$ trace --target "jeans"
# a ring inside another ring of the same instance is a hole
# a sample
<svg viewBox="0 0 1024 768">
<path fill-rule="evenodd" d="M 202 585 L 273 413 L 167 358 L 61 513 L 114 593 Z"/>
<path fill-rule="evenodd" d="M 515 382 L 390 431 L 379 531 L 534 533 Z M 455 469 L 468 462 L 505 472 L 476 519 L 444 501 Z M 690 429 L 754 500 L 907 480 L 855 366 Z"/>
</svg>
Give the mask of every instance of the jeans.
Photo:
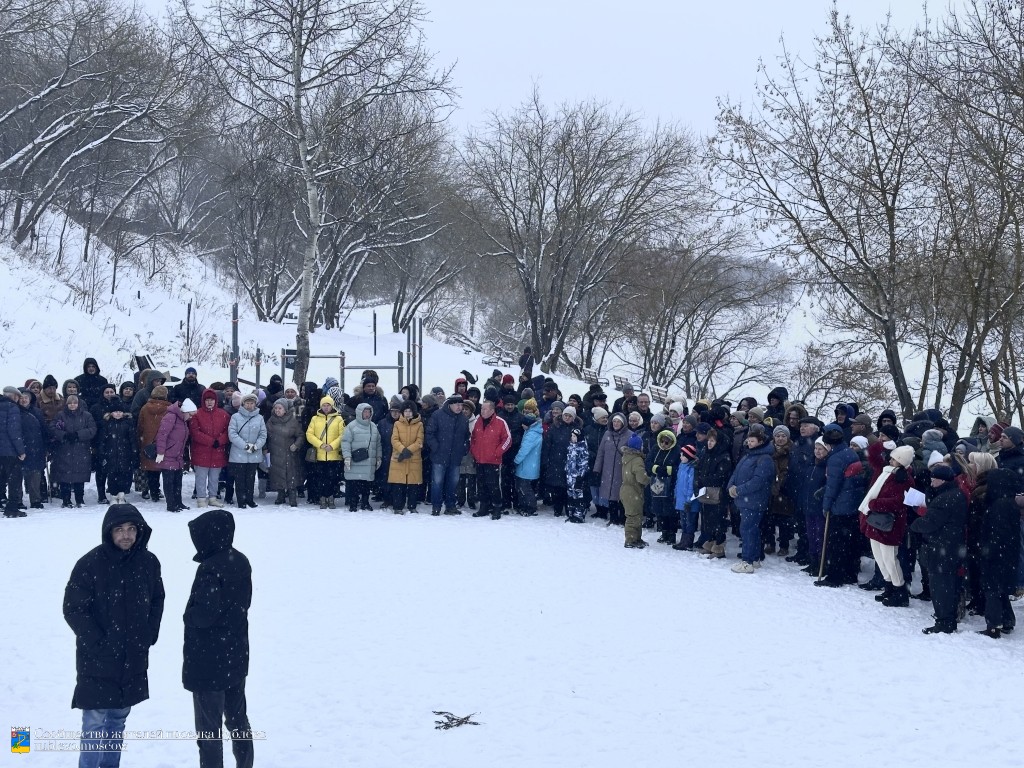
<svg viewBox="0 0 1024 768">
<path fill-rule="evenodd" d="M 218 484 L 220 472 L 220 468 L 211 468 L 194 466 L 195 482 L 195 490 L 197 499 L 207 499 L 211 497 L 216 497 L 218 489 Z"/>
<path fill-rule="evenodd" d="M 683 509 L 678 511 L 680 527 L 684 534 L 692 535 L 697 532 L 698 517 L 699 511 L 698 502 L 692 501 L 686 503 Z"/>
<path fill-rule="evenodd" d="M 118 768 L 120 759 L 122 746 L 122 737 L 126 719 L 132 708 L 120 708 L 83 710 L 83 721 L 80 748 L 79 768 Z"/>
<path fill-rule="evenodd" d="M 434 509 L 441 509 L 442 503 L 445 507 L 454 509 L 456 505 L 456 490 L 458 485 L 460 464 L 454 462 L 450 464 L 442 464 L 434 463 L 431 468 L 431 504 Z"/>
<path fill-rule="evenodd" d="M 223 768 L 222 724 L 226 724 L 232 739 L 232 750 L 238 768 L 251 768 L 255 762 L 251 730 L 246 710 L 245 687 L 244 681 L 239 685 L 223 691 L 193 692 L 195 730 L 203 737 L 197 740 L 200 756 L 200 768 Z"/>
<path fill-rule="evenodd" d="M 748 510 L 740 509 L 740 530 L 742 542 L 742 558 L 744 562 L 751 564 L 756 561 L 763 559 L 763 549 L 760 526 L 762 518 L 765 513 L 763 510 Z"/>
</svg>

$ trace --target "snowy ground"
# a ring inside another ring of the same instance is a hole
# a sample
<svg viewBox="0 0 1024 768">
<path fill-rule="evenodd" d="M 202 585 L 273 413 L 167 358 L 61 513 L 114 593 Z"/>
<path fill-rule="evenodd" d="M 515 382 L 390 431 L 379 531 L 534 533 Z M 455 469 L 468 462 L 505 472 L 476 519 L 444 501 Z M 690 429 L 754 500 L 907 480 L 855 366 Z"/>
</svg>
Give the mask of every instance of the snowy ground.
<svg viewBox="0 0 1024 768">
<path fill-rule="evenodd" d="M 682 764 L 791 766 L 940 765 L 1021 765 L 1023 740 L 1014 715 L 1022 701 L 1023 637 L 993 641 L 972 632 L 983 624 L 972 617 L 957 636 L 923 636 L 931 610 L 917 601 L 908 609 L 885 609 L 860 589 L 816 589 L 809 577 L 774 557 L 754 576 L 731 574 L 735 541 L 725 561 L 712 562 L 655 543 L 646 551 L 624 550 L 621 529 L 595 522 L 575 527 L 549 516 L 501 519 L 338 512 L 266 506 L 237 515 L 237 545 L 253 562 L 255 591 L 251 616 L 252 664 L 248 688 L 252 725 L 267 734 L 256 746 L 257 765 L 321 768 L 325 766 L 674 766 Z M 0 627 L 0 653 L 6 662 L 0 698 L 7 724 L 32 726 L 35 746 L 25 765 L 71 765 L 75 758 L 42 751 L 44 731 L 79 729 L 80 713 L 69 708 L 74 678 L 74 637 L 60 615 L 64 584 L 75 560 L 98 541 L 102 508 L 63 512 L 53 506 L 23 520 L 0 520 L 0 575 L 10 592 L 8 619 Z M 154 531 L 151 547 L 163 564 L 167 600 L 160 640 L 151 653 L 151 699 L 133 709 L 128 728 L 168 732 L 192 729 L 191 700 L 180 684 L 183 610 L 195 568 L 186 523 L 196 512 L 173 515 L 139 501 Z M 197 764 L 194 741 L 130 741 L 122 765 L 158 768 Z M 437 732 L 432 709 L 474 716 L 480 725 Z"/>
</svg>

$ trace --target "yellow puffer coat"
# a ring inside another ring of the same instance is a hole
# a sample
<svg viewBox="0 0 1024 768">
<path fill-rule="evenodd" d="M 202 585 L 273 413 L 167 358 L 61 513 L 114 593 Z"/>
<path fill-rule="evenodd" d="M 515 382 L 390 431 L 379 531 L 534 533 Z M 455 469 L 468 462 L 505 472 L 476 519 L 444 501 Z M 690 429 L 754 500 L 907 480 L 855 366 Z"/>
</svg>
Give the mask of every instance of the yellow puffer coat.
<svg viewBox="0 0 1024 768">
<path fill-rule="evenodd" d="M 342 461 L 341 442 L 344 431 L 344 420 L 336 411 L 326 414 L 320 409 L 312 418 L 306 432 L 306 439 L 309 445 L 317 449 L 316 461 Z M 334 403 L 332 398 L 326 396 L 320 400 L 321 409 L 326 402 L 333 407 Z M 331 451 L 324 451 L 319 447 L 324 443 L 329 443 Z"/>
<path fill-rule="evenodd" d="M 392 450 L 389 472 L 388 483 L 415 485 L 423 482 L 423 473 L 422 450 L 424 442 L 424 429 L 423 424 L 419 416 L 415 416 L 410 420 L 403 416 L 394 424 L 391 438 Z M 403 449 L 407 449 L 411 452 L 412 456 L 404 461 L 399 461 L 398 457 Z"/>
</svg>

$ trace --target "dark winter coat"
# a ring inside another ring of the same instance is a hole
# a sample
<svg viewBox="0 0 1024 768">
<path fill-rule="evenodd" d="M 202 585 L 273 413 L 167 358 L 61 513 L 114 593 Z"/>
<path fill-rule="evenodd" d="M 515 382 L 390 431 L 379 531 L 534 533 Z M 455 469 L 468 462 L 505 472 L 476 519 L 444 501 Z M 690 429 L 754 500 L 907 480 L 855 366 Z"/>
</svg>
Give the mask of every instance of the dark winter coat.
<svg viewBox="0 0 1024 768">
<path fill-rule="evenodd" d="M 25 458 L 22 464 L 23 471 L 45 471 L 47 455 L 47 431 L 45 419 L 39 409 L 34 407 L 23 408 L 19 406 L 22 434 L 25 446 Z"/>
<path fill-rule="evenodd" d="M 595 421 L 591 420 L 586 423 L 583 431 L 584 437 L 587 443 L 589 455 L 590 470 L 593 471 L 600 445 L 608 428 L 607 424 L 603 425 L 597 424 Z"/>
<path fill-rule="evenodd" d="M 197 552 L 193 559 L 199 564 L 184 615 L 184 641 L 182 679 L 184 688 L 190 691 L 221 691 L 240 685 L 247 677 L 249 664 L 248 611 L 251 605 L 252 591 L 251 566 L 246 556 L 232 547 L 235 528 L 234 517 L 226 510 L 210 510 L 189 522 L 189 531 Z"/>
<path fill-rule="evenodd" d="M 903 540 L 906 532 L 908 507 L 903 503 L 906 491 L 914 487 L 914 477 L 909 469 L 901 467 L 893 471 L 882 486 L 877 497 L 869 502 L 868 507 L 871 512 L 887 513 L 894 516 L 894 525 L 890 531 L 883 531 L 868 524 L 868 516 L 862 513 L 859 523 L 861 532 L 870 539 L 889 546 L 899 546 Z"/>
<path fill-rule="evenodd" d="M 811 472 L 815 462 L 814 451 L 814 442 L 816 438 L 798 438 L 790 451 L 786 487 L 787 492 L 793 500 L 796 514 L 803 514 L 806 506 L 806 497 L 805 488 L 810 479 Z"/>
<path fill-rule="evenodd" d="M 789 472 L 792 454 L 794 447 L 792 443 L 788 442 L 782 446 L 775 445 L 775 449 L 773 454 L 774 470 L 775 476 L 771 488 L 771 499 L 769 505 L 769 512 L 775 515 L 792 516 L 795 512 L 795 498 L 789 487 Z"/>
<path fill-rule="evenodd" d="M 371 420 L 376 424 L 389 415 L 389 401 L 378 391 L 375 391 L 371 396 L 364 391 L 350 399 L 349 405 L 355 410 L 359 404 L 369 404 L 373 410 L 373 414 Z"/>
<path fill-rule="evenodd" d="M 514 460 L 522 441 L 524 431 L 522 428 L 522 414 L 517 410 L 513 410 L 510 414 L 503 407 L 497 411 L 497 415 L 507 423 L 512 437 L 512 443 L 510 448 L 504 455 L 504 463 L 509 464 L 514 464 Z"/>
<path fill-rule="evenodd" d="M 633 433 L 625 425 L 618 430 L 608 427 L 599 447 L 594 467 L 594 471 L 600 474 L 600 498 L 612 501 L 618 501 L 620 497 L 620 491 L 622 483 L 622 450 Z"/>
<path fill-rule="evenodd" d="M 297 489 L 301 483 L 306 440 L 304 431 L 292 410 L 287 410 L 282 418 L 273 414 L 266 423 L 267 439 L 265 450 L 270 449 L 269 487 L 276 491 L 291 491 Z"/>
<path fill-rule="evenodd" d="M 100 374 L 100 368 L 94 358 L 86 358 L 83 363 L 83 373 L 73 379 L 78 383 L 80 397 L 85 400 L 89 407 L 99 404 L 103 401 L 102 393 L 105 388 L 110 385 L 107 379 Z M 96 374 L 85 373 L 90 364 L 96 366 Z"/>
<path fill-rule="evenodd" d="M 662 491 L 658 494 L 652 485 L 651 490 L 651 496 L 675 498 L 675 485 L 679 473 L 680 459 L 680 449 L 676 442 L 674 433 L 667 429 L 658 434 L 666 434 L 667 438 L 660 441 L 656 439 L 655 444 L 646 456 L 645 469 L 653 480 L 657 478 Z M 693 494 L 687 489 L 686 498 Z M 692 478 L 690 484 L 692 486 Z"/>
<path fill-rule="evenodd" d="M 227 465 L 227 454 L 229 446 L 228 427 L 231 416 L 223 409 L 215 406 L 212 411 L 207 411 L 204 405 L 200 405 L 197 411 L 188 422 L 191 444 L 190 452 L 192 465 L 205 468 L 221 468 Z M 204 395 L 213 393 L 213 390 L 205 390 Z"/>
<path fill-rule="evenodd" d="M 65 407 L 50 426 L 50 435 L 55 445 L 52 451 L 52 467 L 53 481 L 60 483 L 84 483 L 89 481 L 92 471 L 92 457 L 91 442 L 96 434 L 96 425 L 92 417 L 80 402 L 78 408 L 73 412 Z"/>
<path fill-rule="evenodd" d="M 733 499 L 738 510 L 756 511 L 767 511 L 771 495 L 771 489 L 775 476 L 775 468 L 773 457 L 774 446 L 769 442 L 747 452 L 737 465 L 727 483 L 727 488 L 737 487 L 737 496 Z"/>
<path fill-rule="evenodd" d="M 151 531 L 136 507 L 127 504 L 110 506 L 104 517 L 100 544 L 77 561 L 65 590 L 63 609 L 64 618 L 75 633 L 77 682 L 71 707 L 85 709 L 126 708 L 145 700 L 149 697 L 147 673 L 149 650 L 158 638 L 165 597 L 159 561 L 148 549 Z M 121 523 L 133 523 L 137 529 L 136 543 L 129 551 L 122 551 L 113 542 L 111 531 Z"/>
<path fill-rule="evenodd" d="M 845 516 L 858 514 L 858 508 L 868 489 L 867 482 L 867 475 L 864 470 L 864 466 L 854 450 L 842 443 L 833 447 L 826 461 L 826 485 L 822 509 L 835 515 Z"/>
<path fill-rule="evenodd" d="M 190 399 L 196 405 L 197 409 L 203 408 L 202 396 L 205 391 L 205 387 L 197 381 L 191 383 L 186 380 L 183 380 L 173 387 L 170 394 L 170 399 L 179 404 L 183 404 L 186 399 Z"/>
<path fill-rule="evenodd" d="M 719 488 L 721 492 L 720 496 L 723 500 L 727 499 L 727 486 L 733 470 L 730 448 L 725 442 L 717 441 L 713 449 L 705 448 L 699 452 L 694 467 L 693 494 L 703 488 Z"/>
<path fill-rule="evenodd" d="M 428 420 L 425 431 L 431 464 L 448 466 L 459 465 L 469 449 L 469 435 L 468 420 L 464 414 L 456 414 L 452 412 L 450 406 L 446 405 L 428 415 L 422 414 Z"/>
<path fill-rule="evenodd" d="M 956 573 L 965 547 L 965 531 L 968 507 L 965 497 L 955 482 L 945 482 L 928 501 L 925 515 L 915 520 L 911 526 L 911 530 L 924 535 L 926 544 L 923 552 L 924 562 L 929 572 L 950 575 Z"/>
<path fill-rule="evenodd" d="M 1018 479 L 1017 493 L 1024 493 L 1024 451 L 1016 447 L 1006 449 L 1001 449 L 997 456 L 997 464 L 1000 469 L 1005 469 L 1013 471 L 1017 475 Z"/>
<path fill-rule="evenodd" d="M 182 470 L 184 466 L 184 455 L 189 432 L 185 417 L 178 405 L 171 403 L 161 421 L 156 438 L 157 455 L 163 455 L 163 461 L 156 465 L 161 471 L 173 471 Z"/>
<path fill-rule="evenodd" d="M 130 410 L 118 399 L 107 404 L 99 428 L 99 441 L 97 447 L 98 456 L 107 474 L 116 474 L 133 473 L 138 464 L 139 453 L 137 448 L 136 427 L 134 419 L 130 416 Z M 115 419 L 112 415 L 116 409 L 124 415 L 119 419 Z"/>
<path fill-rule="evenodd" d="M 23 439 L 21 414 L 18 404 L 4 396 L 0 396 L 0 457 L 16 457 L 25 453 L 26 447 Z"/>
<path fill-rule="evenodd" d="M 981 586 L 987 592 L 994 592 L 1005 595 L 1013 593 L 1017 587 L 1017 570 L 1020 553 L 1020 510 L 1014 500 L 1018 485 L 1018 479 L 1011 471 L 999 469 L 987 472 L 986 510 L 982 522 L 980 536 Z"/>
<path fill-rule="evenodd" d="M 541 478 L 546 486 L 558 488 L 566 488 L 566 462 L 569 448 L 572 429 L 577 428 L 582 430 L 583 424 L 577 417 L 571 425 L 566 425 L 560 417 L 557 423 L 553 423 L 544 435 L 542 443 L 541 460 Z"/>
<path fill-rule="evenodd" d="M 138 420 L 141 411 L 151 398 L 153 389 L 160 381 L 164 380 L 163 372 L 152 370 L 147 375 L 146 380 L 134 396 L 131 407 L 132 415 Z"/>
<path fill-rule="evenodd" d="M 162 420 L 170 405 L 168 401 L 160 399 L 150 399 L 141 408 L 137 419 L 136 430 L 138 437 L 138 445 L 140 453 L 140 466 L 143 471 L 160 471 L 162 468 L 144 454 L 145 445 L 155 444 Z"/>
</svg>

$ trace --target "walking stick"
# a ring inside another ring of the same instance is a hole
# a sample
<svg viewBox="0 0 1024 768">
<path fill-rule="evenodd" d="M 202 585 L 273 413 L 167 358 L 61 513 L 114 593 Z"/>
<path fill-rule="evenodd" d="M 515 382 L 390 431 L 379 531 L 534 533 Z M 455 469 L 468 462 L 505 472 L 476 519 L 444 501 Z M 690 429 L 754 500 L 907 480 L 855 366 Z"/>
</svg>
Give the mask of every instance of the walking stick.
<svg viewBox="0 0 1024 768">
<path fill-rule="evenodd" d="M 821 555 L 819 566 L 818 581 L 823 579 L 827 545 L 827 540 L 830 518 L 830 510 L 826 512 L 826 520 L 824 530 Z"/>
</svg>

